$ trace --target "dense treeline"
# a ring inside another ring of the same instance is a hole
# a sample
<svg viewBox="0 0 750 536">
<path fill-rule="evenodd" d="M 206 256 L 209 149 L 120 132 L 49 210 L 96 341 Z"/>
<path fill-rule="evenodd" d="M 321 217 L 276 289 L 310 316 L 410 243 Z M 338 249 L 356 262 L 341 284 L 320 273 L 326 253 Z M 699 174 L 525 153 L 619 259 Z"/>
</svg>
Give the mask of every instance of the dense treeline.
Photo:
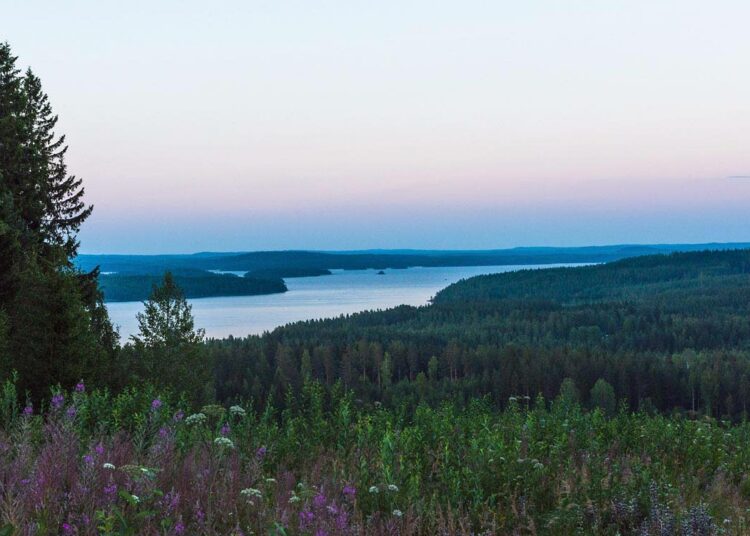
<svg viewBox="0 0 750 536">
<path fill-rule="evenodd" d="M 218 274 L 197 270 L 192 273 L 174 273 L 174 279 L 187 298 L 194 298 L 224 296 L 240 296 L 279 293 L 288 290 L 283 280 L 277 277 L 251 276 L 239 277 L 232 274 Z M 131 301 L 142 301 L 147 299 L 151 293 L 153 288 L 162 282 L 163 274 L 156 275 L 146 274 L 102 274 L 100 278 L 100 285 L 106 302 Z"/>
<path fill-rule="evenodd" d="M 450 398 L 464 403 L 476 396 L 488 395 L 501 407 L 513 395 L 554 397 L 566 377 L 572 379 L 585 404 L 590 402 L 590 392 L 600 378 L 611 386 L 614 399 L 626 401 L 632 408 L 667 411 L 677 409 L 702 412 L 718 417 L 740 418 L 750 406 L 750 250 L 684 253 L 627 259 L 612 264 L 572 268 L 521 271 L 473 278 L 458 283 L 439 293 L 431 306 L 363 313 L 332 320 L 304 322 L 286 326 L 264 336 L 208 342 L 215 365 L 217 394 L 224 400 L 251 396 L 261 401 L 270 397 L 281 403 L 286 386 L 298 387 L 308 376 L 330 385 L 339 380 L 365 401 L 415 405 L 420 401 L 436 402 Z"/>
<path fill-rule="evenodd" d="M 82 377 L 105 383 L 116 352 L 117 337 L 108 319 L 97 284 L 97 268 L 84 273 L 72 264 L 78 249 L 77 232 L 93 209 L 82 201 L 84 192 L 81 179 L 69 174 L 65 163 L 66 139 L 55 132 L 57 119 L 38 78 L 30 69 L 21 74 L 9 45 L 0 43 L 0 376 L 5 376 L 15 369 L 20 375 L 21 386 L 37 397 L 47 394 L 50 384 L 59 383 L 69 387 Z"/>
</svg>

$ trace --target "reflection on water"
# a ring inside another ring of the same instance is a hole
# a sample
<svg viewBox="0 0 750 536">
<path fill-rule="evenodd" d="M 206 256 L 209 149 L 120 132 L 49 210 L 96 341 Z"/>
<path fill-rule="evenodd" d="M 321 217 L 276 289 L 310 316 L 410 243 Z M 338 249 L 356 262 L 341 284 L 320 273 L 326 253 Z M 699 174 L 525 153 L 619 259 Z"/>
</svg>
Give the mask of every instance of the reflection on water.
<svg viewBox="0 0 750 536">
<path fill-rule="evenodd" d="M 333 317 L 362 311 L 390 308 L 401 304 L 424 305 L 439 290 L 461 279 L 481 274 L 496 273 L 528 268 L 537 268 L 541 266 L 484 266 L 480 267 L 451 267 L 395 269 L 386 269 L 384 275 L 379 275 L 377 270 L 346 271 L 336 270 L 333 275 L 287 279 L 288 293 L 270 295 L 204 298 L 190 300 L 197 327 L 205 328 L 208 337 L 243 336 L 262 333 L 294 321 Z M 135 316 L 142 308 L 142 302 L 107 303 L 111 319 L 119 327 L 123 342 L 138 331 Z M 550 267 L 560 265 L 544 265 Z"/>
</svg>

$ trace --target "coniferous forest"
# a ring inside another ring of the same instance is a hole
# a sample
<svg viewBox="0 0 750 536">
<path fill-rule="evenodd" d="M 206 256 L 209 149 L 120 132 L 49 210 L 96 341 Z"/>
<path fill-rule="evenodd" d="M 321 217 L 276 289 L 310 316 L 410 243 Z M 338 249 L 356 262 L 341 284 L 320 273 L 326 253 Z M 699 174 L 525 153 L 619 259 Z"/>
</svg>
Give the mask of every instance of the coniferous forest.
<svg viewBox="0 0 750 536">
<path fill-rule="evenodd" d="M 750 250 L 701 251 L 636 257 L 583 267 L 527 270 L 471 278 L 445 288 L 429 304 L 291 324 L 260 336 L 208 340 L 193 318 L 187 297 L 199 296 L 208 282 L 189 281 L 190 274 L 133 275 L 128 291 L 145 298 L 137 336 L 122 342 L 107 316 L 97 267 L 83 271 L 76 262 L 79 231 L 94 208 L 85 202 L 83 182 L 65 167 L 66 141 L 41 82 L 31 70 L 21 71 L 8 43 L 0 45 L 0 525 L 0 535 L 152 535 L 545 534 L 717 535 L 750 533 Z M 225 292 L 278 289 L 278 274 L 300 274 L 300 266 L 279 266 L 252 279 L 200 275 L 232 287 Z"/>
</svg>

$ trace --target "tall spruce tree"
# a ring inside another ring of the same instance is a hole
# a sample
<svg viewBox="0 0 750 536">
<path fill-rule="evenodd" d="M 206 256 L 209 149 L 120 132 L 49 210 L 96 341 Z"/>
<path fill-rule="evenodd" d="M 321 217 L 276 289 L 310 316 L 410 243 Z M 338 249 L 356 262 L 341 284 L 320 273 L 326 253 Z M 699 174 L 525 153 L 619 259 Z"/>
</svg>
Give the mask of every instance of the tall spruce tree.
<svg viewBox="0 0 750 536">
<path fill-rule="evenodd" d="M 72 262 L 78 247 L 77 232 L 93 208 L 83 203 L 84 190 L 80 179 L 68 175 L 65 160 L 65 138 L 54 133 L 57 121 L 40 81 L 30 70 L 21 75 L 9 45 L 4 43 L 0 45 L 0 315 L 4 320 L 4 352 L 0 353 L 0 375 L 6 375 L 12 370 L 19 371 L 21 387 L 29 390 L 36 399 L 43 396 L 53 384 L 71 385 L 81 378 L 102 382 L 107 380 L 109 366 L 117 346 L 117 337 L 106 314 L 97 282 L 97 270 L 87 275 L 76 269 Z"/>
</svg>

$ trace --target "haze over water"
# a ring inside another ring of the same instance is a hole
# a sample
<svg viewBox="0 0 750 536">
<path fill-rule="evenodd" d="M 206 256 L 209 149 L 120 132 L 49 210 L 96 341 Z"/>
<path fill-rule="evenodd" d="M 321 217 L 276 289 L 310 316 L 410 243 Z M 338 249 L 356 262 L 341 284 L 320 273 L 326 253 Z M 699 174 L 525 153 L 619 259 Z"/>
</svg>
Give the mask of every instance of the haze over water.
<svg viewBox="0 0 750 536">
<path fill-rule="evenodd" d="M 425 305 L 441 289 L 462 279 L 482 274 L 506 272 L 521 269 L 545 268 L 565 265 L 522 266 L 434 267 L 417 267 L 406 269 L 385 269 L 385 275 L 378 275 L 376 270 L 347 271 L 337 270 L 331 276 L 295 278 L 286 279 L 288 292 L 281 294 L 204 298 L 191 300 L 196 326 L 205 329 L 208 337 L 219 338 L 231 335 L 240 337 L 272 330 L 277 327 L 296 321 L 335 317 L 367 310 L 385 309 L 403 304 L 416 306 Z M 135 316 L 144 308 L 141 302 L 118 302 L 107 304 L 112 322 L 120 327 L 121 343 L 125 341 L 139 330 Z"/>
</svg>

